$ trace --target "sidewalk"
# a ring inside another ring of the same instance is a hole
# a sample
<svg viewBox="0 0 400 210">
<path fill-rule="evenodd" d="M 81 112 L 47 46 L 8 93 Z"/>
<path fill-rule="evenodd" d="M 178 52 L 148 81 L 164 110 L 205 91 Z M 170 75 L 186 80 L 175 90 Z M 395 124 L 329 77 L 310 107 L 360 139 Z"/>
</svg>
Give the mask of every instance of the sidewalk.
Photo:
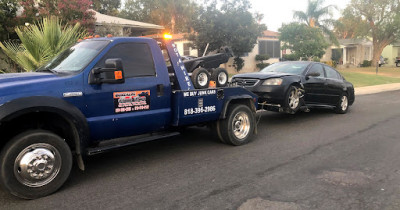
<svg viewBox="0 0 400 210">
<path fill-rule="evenodd" d="M 390 84 L 386 84 L 380 85 L 370 86 L 355 88 L 355 95 L 363 95 L 372 94 L 389 91 L 400 90 L 400 83 L 392 83 Z"/>
</svg>

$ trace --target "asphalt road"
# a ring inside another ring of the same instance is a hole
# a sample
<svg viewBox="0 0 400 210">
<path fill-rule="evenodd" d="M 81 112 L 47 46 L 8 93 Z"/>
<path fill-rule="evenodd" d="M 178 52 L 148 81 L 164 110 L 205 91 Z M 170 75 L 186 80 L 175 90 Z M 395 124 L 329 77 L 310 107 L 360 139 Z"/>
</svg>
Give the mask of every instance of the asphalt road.
<svg viewBox="0 0 400 210">
<path fill-rule="evenodd" d="M 82 172 L 75 167 L 68 182 L 56 193 L 44 198 L 29 201 L 18 199 L 0 190 L 0 209 L 238 209 L 400 209 L 400 91 L 370 95 L 358 96 L 355 103 L 346 115 L 339 115 L 329 110 L 313 110 L 309 113 L 290 115 L 269 112 L 261 113 L 258 136 L 250 144 L 239 147 L 228 146 L 214 141 L 206 128 L 192 128 L 182 136 L 141 144 L 125 149 L 92 157 L 87 162 L 86 171 Z"/>
</svg>

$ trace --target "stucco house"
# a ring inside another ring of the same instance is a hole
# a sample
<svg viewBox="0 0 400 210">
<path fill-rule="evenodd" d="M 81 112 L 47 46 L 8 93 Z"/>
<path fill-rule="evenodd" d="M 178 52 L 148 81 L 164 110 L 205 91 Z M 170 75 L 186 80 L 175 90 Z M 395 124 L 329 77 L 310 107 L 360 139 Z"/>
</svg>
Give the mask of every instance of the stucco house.
<svg viewBox="0 0 400 210">
<path fill-rule="evenodd" d="M 390 45 L 386 46 L 383 51 L 382 54 L 383 57 L 388 59 L 386 65 L 389 66 L 395 66 L 395 61 L 396 57 L 400 57 L 400 42 Z"/>
<path fill-rule="evenodd" d="M 258 71 L 256 64 L 259 62 L 255 60 L 256 55 L 263 54 L 268 54 L 270 57 L 270 59 L 263 62 L 273 64 L 271 63 L 279 62 L 279 60 L 286 51 L 281 49 L 281 43 L 279 40 L 279 33 L 273 31 L 267 30 L 263 32 L 262 36 L 258 37 L 257 42 L 252 51 L 245 55 L 241 57 L 246 62 L 242 70 L 240 70 L 241 73 Z M 228 63 L 222 66 L 227 69 L 229 73 L 233 74 L 237 72 L 233 65 L 233 58 L 231 58 Z"/>
<path fill-rule="evenodd" d="M 331 61 L 333 53 L 341 53 L 341 58 L 338 64 L 359 66 L 364 60 L 372 60 L 373 47 L 371 41 L 367 39 L 340 39 L 339 42 L 340 46 L 332 46 L 327 49 L 325 55 L 321 59 L 322 62 L 327 61 Z"/>
</svg>

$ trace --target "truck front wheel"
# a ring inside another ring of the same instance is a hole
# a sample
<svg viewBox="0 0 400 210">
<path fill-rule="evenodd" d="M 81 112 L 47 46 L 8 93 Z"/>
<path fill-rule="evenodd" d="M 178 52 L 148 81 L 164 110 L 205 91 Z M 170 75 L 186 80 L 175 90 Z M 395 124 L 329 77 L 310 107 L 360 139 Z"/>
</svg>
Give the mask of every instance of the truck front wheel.
<svg viewBox="0 0 400 210">
<path fill-rule="evenodd" d="M 236 146 L 243 145 L 250 142 L 251 138 L 254 133 L 255 127 L 256 126 L 255 119 L 253 112 L 251 111 L 249 107 L 241 104 L 235 104 L 230 106 L 227 114 L 227 118 L 223 120 L 218 121 L 217 126 L 219 138 L 222 140 L 220 141 Z"/>
<path fill-rule="evenodd" d="M 42 197 L 51 194 L 60 188 L 67 179 L 70 173 L 72 165 L 72 156 L 70 148 L 64 140 L 56 134 L 42 130 L 33 130 L 21 133 L 8 142 L 2 150 L 0 154 L 0 185 L 12 194 L 25 199 L 33 199 Z"/>
</svg>

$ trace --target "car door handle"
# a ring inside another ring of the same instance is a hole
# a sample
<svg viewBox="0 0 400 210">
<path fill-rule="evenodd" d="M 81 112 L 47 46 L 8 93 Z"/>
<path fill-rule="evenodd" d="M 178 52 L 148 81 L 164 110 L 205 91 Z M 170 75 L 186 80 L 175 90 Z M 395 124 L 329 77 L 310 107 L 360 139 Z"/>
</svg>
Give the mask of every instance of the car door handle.
<svg viewBox="0 0 400 210">
<path fill-rule="evenodd" d="M 164 86 L 162 84 L 158 84 L 157 87 L 157 96 L 159 97 L 164 95 Z"/>
</svg>

